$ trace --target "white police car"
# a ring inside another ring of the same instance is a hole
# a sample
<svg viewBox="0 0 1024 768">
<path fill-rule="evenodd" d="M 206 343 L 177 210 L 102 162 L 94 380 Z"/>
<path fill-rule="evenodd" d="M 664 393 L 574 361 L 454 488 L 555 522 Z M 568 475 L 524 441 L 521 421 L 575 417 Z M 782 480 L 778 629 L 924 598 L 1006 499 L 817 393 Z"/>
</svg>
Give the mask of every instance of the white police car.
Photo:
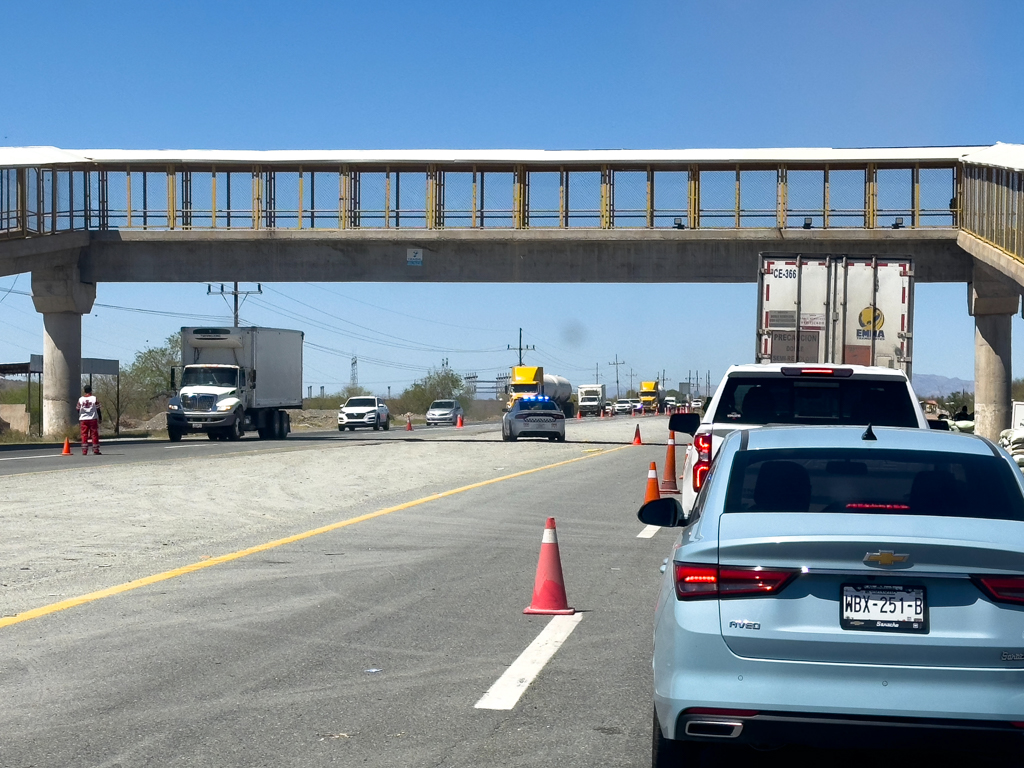
<svg viewBox="0 0 1024 768">
<path fill-rule="evenodd" d="M 515 441 L 521 437 L 546 438 L 551 441 L 565 442 L 565 417 L 560 408 L 546 396 L 520 398 L 513 405 L 511 409 L 504 414 L 502 425 L 502 441 Z"/>
</svg>

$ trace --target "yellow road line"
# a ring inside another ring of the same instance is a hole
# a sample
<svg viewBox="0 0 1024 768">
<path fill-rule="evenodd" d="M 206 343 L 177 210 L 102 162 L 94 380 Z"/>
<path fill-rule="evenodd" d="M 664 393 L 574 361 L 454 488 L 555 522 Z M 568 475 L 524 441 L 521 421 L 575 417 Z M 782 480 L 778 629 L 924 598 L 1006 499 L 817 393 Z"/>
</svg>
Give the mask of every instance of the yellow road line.
<svg viewBox="0 0 1024 768">
<path fill-rule="evenodd" d="M 0 628 L 30 620 L 184 575 L 206 568 L 240 559 L 252 555 L 396 512 L 500 482 L 563 466 L 620 450 L 630 446 L 626 445 L 604 451 L 598 454 L 590 454 L 467 485 L 373 512 L 340 521 L 318 528 L 174 569 L 37 608 L 12 616 L 0 618 Z"/>
</svg>

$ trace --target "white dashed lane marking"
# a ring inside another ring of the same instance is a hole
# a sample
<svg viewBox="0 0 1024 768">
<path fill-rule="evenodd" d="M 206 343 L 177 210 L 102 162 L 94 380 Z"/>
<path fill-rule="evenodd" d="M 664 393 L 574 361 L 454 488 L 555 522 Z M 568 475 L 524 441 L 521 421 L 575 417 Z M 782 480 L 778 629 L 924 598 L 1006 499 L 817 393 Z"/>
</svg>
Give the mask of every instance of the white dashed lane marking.
<svg viewBox="0 0 1024 768">
<path fill-rule="evenodd" d="M 554 616 L 537 637 L 509 667 L 476 704 L 474 708 L 496 710 L 511 710 L 532 682 L 569 636 L 584 616 L 580 612 L 572 615 Z"/>
<path fill-rule="evenodd" d="M 637 538 L 651 538 L 660 530 L 660 526 L 647 525 L 641 532 L 637 534 Z"/>
</svg>

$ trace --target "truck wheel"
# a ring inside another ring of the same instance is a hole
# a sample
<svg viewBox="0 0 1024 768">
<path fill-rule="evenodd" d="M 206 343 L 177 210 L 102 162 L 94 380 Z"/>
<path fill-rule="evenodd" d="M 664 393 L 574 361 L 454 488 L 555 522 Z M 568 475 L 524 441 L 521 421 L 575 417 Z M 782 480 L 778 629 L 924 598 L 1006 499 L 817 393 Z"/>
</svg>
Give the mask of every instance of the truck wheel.
<svg viewBox="0 0 1024 768">
<path fill-rule="evenodd" d="M 180 442 L 182 438 L 183 433 L 177 430 L 168 429 L 168 437 L 170 442 Z"/>
<path fill-rule="evenodd" d="M 241 426 L 241 416 L 238 416 L 233 424 L 228 428 L 227 435 L 227 439 L 234 441 L 240 440 L 243 434 Z"/>
</svg>

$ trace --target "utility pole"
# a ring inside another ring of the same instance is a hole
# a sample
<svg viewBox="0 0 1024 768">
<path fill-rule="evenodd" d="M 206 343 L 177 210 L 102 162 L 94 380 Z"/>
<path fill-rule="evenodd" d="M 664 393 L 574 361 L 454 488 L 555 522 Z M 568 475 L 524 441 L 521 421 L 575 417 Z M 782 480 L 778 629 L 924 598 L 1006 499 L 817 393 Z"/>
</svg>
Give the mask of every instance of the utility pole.
<svg viewBox="0 0 1024 768">
<path fill-rule="evenodd" d="M 523 351 L 535 351 L 535 345 L 530 345 L 524 346 L 522 342 L 522 327 L 519 330 L 519 342 L 518 347 L 514 348 L 510 345 L 507 346 L 509 350 L 518 350 L 518 365 L 523 367 Z"/>
<path fill-rule="evenodd" d="M 258 282 L 256 291 L 243 291 L 239 290 L 239 284 L 237 281 L 233 283 L 233 289 L 229 291 L 225 290 L 224 284 L 220 284 L 220 288 L 219 292 L 212 290 L 212 285 L 208 283 L 208 295 L 221 295 L 227 303 L 227 296 L 233 296 L 233 327 L 239 327 L 239 311 L 240 307 L 239 296 L 246 297 L 250 295 L 262 295 L 262 286 Z M 242 304 L 246 300 L 243 297 Z"/>
<path fill-rule="evenodd" d="M 630 372 L 630 384 L 629 391 L 634 391 L 633 382 L 634 377 L 635 375 L 633 370 L 631 367 Z"/>
<path fill-rule="evenodd" d="M 598 384 L 600 383 L 599 364 L 600 363 L 595 363 L 595 383 Z"/>
<path fill-rule="evenodd" d="M 608 365 L 615 366 L 616 388 L 616 399 L 620 399 L 619 371 L 619 366 L 624 365 L 626 361 L 619 361 L 616 353 L 615 358 L 615 362 L 609 362 Z"/>
</svg>

